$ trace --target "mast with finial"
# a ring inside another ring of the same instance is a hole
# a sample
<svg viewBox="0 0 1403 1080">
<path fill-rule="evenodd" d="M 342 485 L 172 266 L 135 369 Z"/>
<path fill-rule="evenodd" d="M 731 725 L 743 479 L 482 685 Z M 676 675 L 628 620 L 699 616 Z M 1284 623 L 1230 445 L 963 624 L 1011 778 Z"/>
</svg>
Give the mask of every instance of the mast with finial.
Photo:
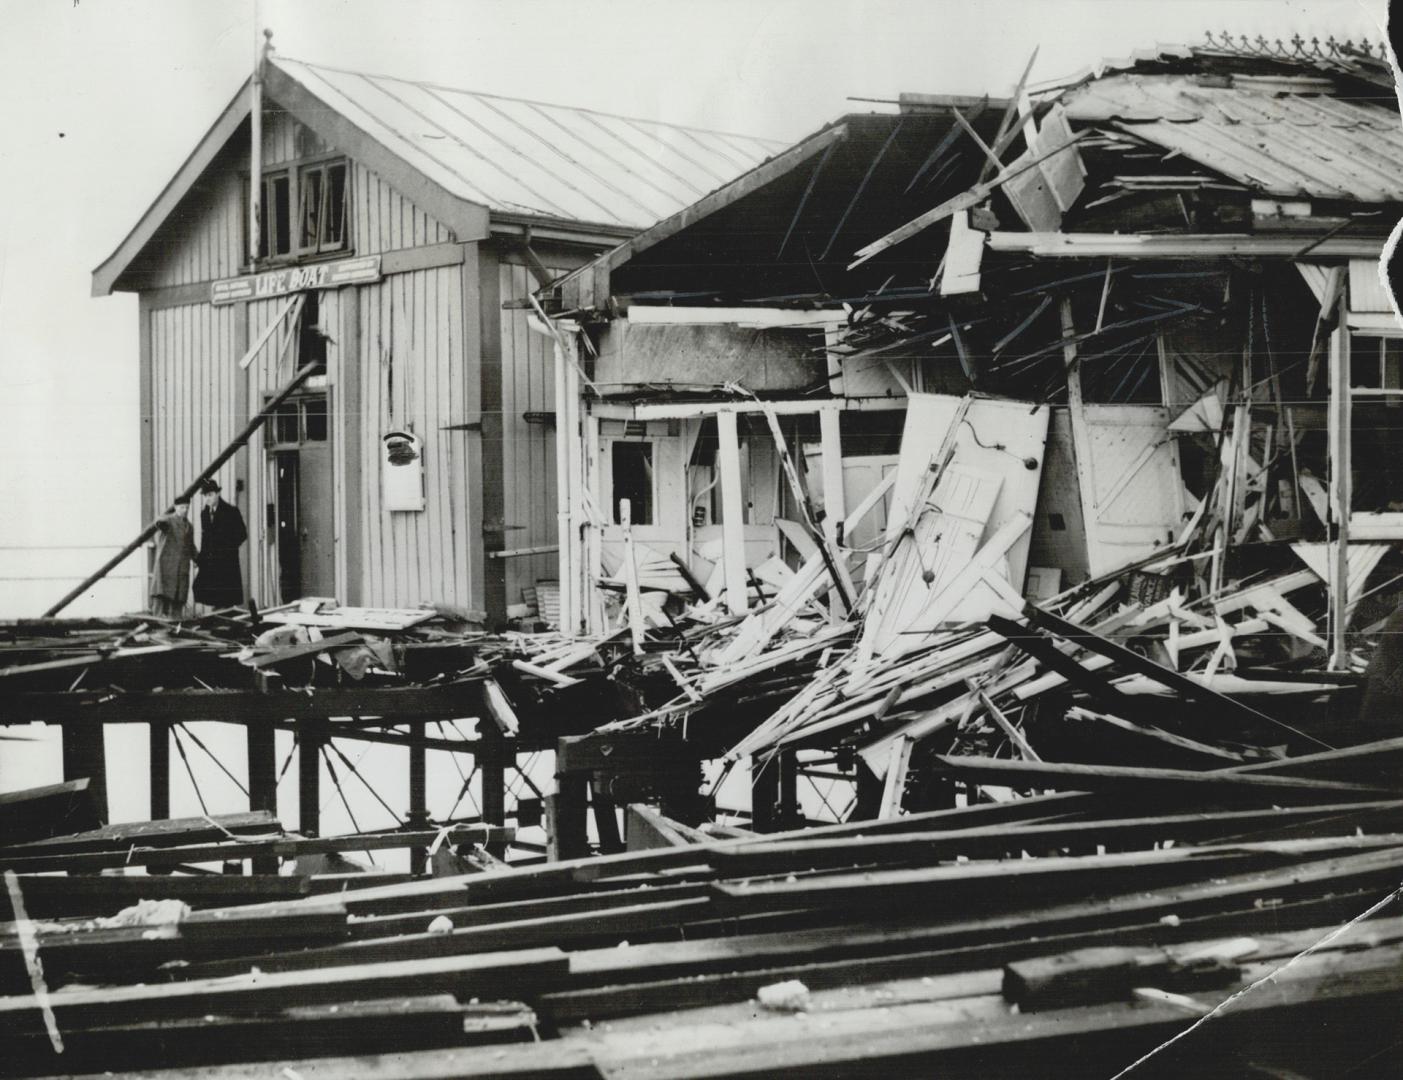
<svg viewBox="0 0 1403 1080">
<path fill-rule="evenodd" d="M 248 244 L 248 261 L 251 269 L 256 266 L 260 254 L 262 174 L 262 90 L 264 65 L 273 48 L 271 29 L 265 28 L 262 32 L 262 40 L 256 43 L 255 61 L 251 83 L 251 153 L 249 195 Z"/>
</svg>

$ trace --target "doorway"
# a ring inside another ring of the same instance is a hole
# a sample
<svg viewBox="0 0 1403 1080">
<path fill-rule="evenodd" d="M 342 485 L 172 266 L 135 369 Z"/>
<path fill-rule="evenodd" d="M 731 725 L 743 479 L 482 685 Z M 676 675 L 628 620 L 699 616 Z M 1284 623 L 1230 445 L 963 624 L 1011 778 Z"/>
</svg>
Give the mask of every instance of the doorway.
<svg viewBox="0 0 1403 1080">
<path fill-rule="evenodd" d="M 272 501 L 268 505 L 268 535 L 275 549 L 280 602 L 287 602 L 307 596 L 335 597 L 335 579 L 333 494 L 327 395 L 323 392 L 295 396 L 282 403 L 273 419 L 273 440 L 268 453 Z"/>
</svg>

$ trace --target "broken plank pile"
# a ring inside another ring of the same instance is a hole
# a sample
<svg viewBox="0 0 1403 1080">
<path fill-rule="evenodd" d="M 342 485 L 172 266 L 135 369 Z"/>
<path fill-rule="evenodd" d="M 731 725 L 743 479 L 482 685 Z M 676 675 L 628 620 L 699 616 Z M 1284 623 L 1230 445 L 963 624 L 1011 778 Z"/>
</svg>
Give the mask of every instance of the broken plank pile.
<svg viewBox="0 0 1403 1080">
<path fill-rule="evenodd" d="M 301 896 L 343 887 L 347 877 L 324 872 L 328 857 L 344 852 L 433 847 L 452 851 L 486 844 L 498 849 L 513 839 L 511 828 L 477 823 L 315 837 L 290 832 L 268 811 L 102 825 L 86 779 L 0 795 L 0 867 L 24 897 L 26 910 L 31 917 L 94 920 L 103 926 L 139 902 L 171 899 L 193 908 Z M 247 859 L 259 867 L 287 859 L 292 875 L 215 873 L 201 866 L 220 865 L 240 870 Z M 393 880 L 406 875 L 375 875 L 374 880 Z M 353 879 L 363 886 L 370 878 L 360 872 Z"/>
<path fill-rule="evenodd" d="M 945 803 L 953 794 L 935 757 L 953 749 L 1027 761 L 1043 760 L 1202 770 L 1266 760 L 1387 734 L 1387 728 L 1350 723 L 1362 679 L 1357 672 L 1326 671 L 1326 645 L 1317 620 L 1329 597 L 1328 575 L 1301 554 L 1302 545 L 1263 544 L 1228 577 L 1220 569 L 1221 548 L 1196 549 L 1205 517 L 1200 513 L 1186 524 L 1178 540 L 1079 585 L 1029 601 L 1029 535 L 1047 434 L 1047 408 L 1014 401 L 914 394 L 910 400 L 899 468 L 848 521 L 850 527 L 884 495 L 891 499 L 883 542 L 866 553 L 835 543 L 828 561 L 815 551 L 772 600 L 741 618 L 717 618 L 714 602 L 695 606 L 668 625 L 647 627 L 636 655 L 617 655 L 605 671 L 615 682 L 650 667 L 657 674 L 636 715 L 602 726 L 605 733 L 657 728 L 680 731 L 701 753 L 764 769 L 776 755 L 813 750 L 838 751 L 855 783 L 879 783 L 878 817 Z"/>
<path fill-rule="evenodd" d="M 1227 1054 L 1224 1075 L 1251 1075 L 1294 1024 L 1311 1030 L 1310 1059 L 1373 1077 L 1372 1058 L 1395 1039 L 1403 988 L 1403 923 L 1396 903 L 1403 862 L 1403 794 L 1397 781 L 1398 740 L 1245 767 L 1129 777 L 1112 768 L 1071 769 L 949 755 L 941 760 L 976 795 L 986 787 L 1038 786 L 1044 795 L 788 832 L 711 840 L 646 808 L 630 808 L 627 853 L 187 912 L 159 926 L 40 926 L 17 917 L 0 940 L 7 996 L 0 999 L 10 1075 L 200 1067 L 205 1077 L 281 1074 L 356 1076 L 797 1076 L 883 1072 L 895 1076 L 1111 1075 L 1243 990 L 1224 1015 L 1184 1038 L 1184 1052 Z M 1166 1051 L 1146 1075 L 1182 1075 L 1184 1059 Z"/>
</svg>

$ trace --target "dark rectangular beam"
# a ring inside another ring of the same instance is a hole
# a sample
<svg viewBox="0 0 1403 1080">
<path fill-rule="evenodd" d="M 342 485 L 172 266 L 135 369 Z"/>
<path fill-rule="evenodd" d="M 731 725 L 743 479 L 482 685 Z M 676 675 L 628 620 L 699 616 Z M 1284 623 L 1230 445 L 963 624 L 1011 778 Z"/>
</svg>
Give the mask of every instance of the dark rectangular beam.
<svg viewBox="0 0 1403 1080">
<path fill-rule="evenodd" d="M 21 692 L 0 696 L 0 724 L 47 723 L 69 724 L 79 728 L 108 723 L 147 723 L 156 718 L 171 722 L 214 721 L 237 723 L 342 717 L 378 717 L 390 720 L 467 718 L 482 715 L 481 680 L 467 680 L 441 686 L 396 689 L 374 688 L 325 688 L 309 694 L 287 691 L 263 692 L 220 689 L 113 693 L 109 691 Z"/>
<path fill-rule="evenodd" d="M 0 865 L 24 873 L 56 871 L 83 872 L 130 865 L 147 866 L 174 866 L 197 863 L 266 858 L 294 858 L 299 856 L 340 852 L 408 848 L 427 845 L 438 837 L 438 829 L 426 829 L 359 834 L 319 838 L 282 837 L 270 840 L 242 840 L 159 848 L 134 847 L 72 854 L 18 857 L 13 850 L 0 851 Z M 514 835 L 514 829 L 498 825 L 463 825 L 454 827 L 445 841 L 452 844 L 507 843 Z"/>
</svg>

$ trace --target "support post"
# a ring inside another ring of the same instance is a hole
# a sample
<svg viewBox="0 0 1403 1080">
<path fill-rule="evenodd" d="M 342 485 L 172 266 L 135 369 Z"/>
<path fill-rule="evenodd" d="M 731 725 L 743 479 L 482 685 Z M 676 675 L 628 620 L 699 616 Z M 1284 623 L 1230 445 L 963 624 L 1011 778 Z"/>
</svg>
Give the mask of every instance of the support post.
<svg viewBox="0 0 1403 1080">
<path fill-rule="evenodd" d="M 154 720 L 149 723 L 149 816 L 153 820 L 170 818 L 170 724 L 164 721 Z"/>
<path fill-rule="evenodd" d="M 783 751 L 770 756 L 762 762 L 752 758 L 751 792 L 752 796 L 752 826 L 758 833 L 783 830 L 797 825 L 799 821 L 797 798 L 797 759 L 793 751 Z"/>
<path fill-rule="evenodd" d="M 545 799 L 548 857 L 551 862 L 582 857 L 588 855 L 587 823 L 587 776 L 580 774 L 557 775 L 557 791 Z"/>
<path fill-rule="evenodd" d="M 482 780 L 482 816 L 485 823 L 498 825 L 505 824 L 505 774 L 509 753 L 513 758 L 515 743 L 505 742 L 494 729 L 480 737 L 477 764 Z M 500 857 L 505 851 L 492 849 L 491 853 Z"/>
<path fill-rule="evenodd" d="M 360 286 L 352 286 L 338 291 L 341 321 L 337 346 L 339 365 L 333 402 L 342 419 L 340 455 L 344 465 L 342 524 L 345 549 L 344 576 L 341 593 L 348 605 L 360 605 L 367 594 L 365 587 L 365 532 L 362 518 L 364 503 L 363 457 L 367 420 L 363 413 L 361 378 Z"/>
<path fill-rule="evenodd" d="M 604 791 L 604 785 L 596 781 L 591 781 L 590 796 L 601 853 L 607 855 L 625 850 L 618 826 L 617 809 L 615 801 Z"/>
<path fill-rule="evenodd" d="M 587 634 L 599 633 L 605 625 L 604 610 L 599 591 L 592 585 L 603 576 L 602 535 L 601 523 L 583 515 L 581 520 L 589 522 L 584 558 L 585 570 L 575 581 L 580 590 L 584 628 Z M 600 418 L 590 411 L 583 416 L 582 450 L 583 490 L 588 492 L 594 508 L 602 513 L 603 501 L 599 460 L 600 448 Z"/>
<path fill-rule="evenodd" d="M 298 732 L 299 813 L 298 822 L 299 831 L 306 835 L 315 836 L 320 834 L 320 773 L 322 752 L 326 742 L 325 738 Z"/>
<path fill-rule="evenodd" d="M 569 423 L 570 412 L 567 373 L 568 361 L 563 333 L 557 328 L 553 336 L 554 380 L 554 408 L 556 420 L 554 433 L 557 497 L 557 535 L 558 585 L 560 596 L 560 632 L 573 636 L 577 631 L 574 619 L 572 544 L 573 523 L 572 518 L 572 477 L 570 463 L 575 434 Z"/>
<path fill-rule="evenodd" d="M 408 787 L 409 805 L 406 823 L 411 829 L 422 829 L 428 826 L 429 818 L 427 803 L 426 759 L 427 753 L 423 740 L 426 733 L 425 721 L 414 721 L 407 726 L 412 740 L 408 750 L 409 766 Z M 428 852 L 426 848 L 412 848 L 410 852 L 410 872 L 414 874 L 424 874 L 428 872 Z"/>
<path fill-rule="evenodd" d="M 736 413 L 723 410 L 717 413 L 719 448 L 718 456 L 723 518 L 722 526 L 723 556 L 727 606 L 734 615 L 747 610 L 747 582 L 745 569 L 744 518 L 744 501 L 742 491 Z"/>
<path fill-rule="evenodd" d="M 90 720 L 62 723 L 62 765 L 64 782 L 88 777 L 92 801 L 102 823 L 107 824 L 109 817 L 106 783 L 105 724 Z"/>
<path fill-rule="evenodd" d="M 276 727 L 269 721 L 250 721 L 246 726 L 249 805 L 250 811 L 265 810 L 277 813 L 277 786 L 275 741 Z M 253 873 L 277 874 L 279 861 L 275 856 L 251 859 Z"/>
<path fill-rule="evenodd" d="M 1088 559 L 1088 570 L 1090 577 L 1095 578 L 1105 571 L 1105 561 L 1102 557 L 1099 543 L 1098 516 L 1090 438 L 1086 420 L 1077 347 L 1074 341 L 1075 329 L 1070 298 L 1063 298 L 1060 304 L 1061 323 L 1064 341 L 1063 350 L 1070 424 L 1072 433 L 1074 462 L 1077 471 Z"/>
<path fill-rule="evenodd" d="M 1329 371 L 1328 428 L 1330 466 L 1331 560 L 1331 571 L 1329 584 L 1330 670 L 1346 670 L 1348 663 L 1346 632 L 1348 613 L 1348 563 L 1349 517 L 1352 500 L 1352 460 L 1351 360 L 1346 296 L 1343 290 L 1338 303 L 1338 321 L 1330 339 Z"/>
<path fill-rule="evenodd" d="M 820 423 L 823 476 L 824 517 L 822 528 L 831 543 L 837 544 L 839 527 L 846 517 L 840 426 L 840 413 L 834 409 L 822 409 L 818 414 Z"/>
</svg>

